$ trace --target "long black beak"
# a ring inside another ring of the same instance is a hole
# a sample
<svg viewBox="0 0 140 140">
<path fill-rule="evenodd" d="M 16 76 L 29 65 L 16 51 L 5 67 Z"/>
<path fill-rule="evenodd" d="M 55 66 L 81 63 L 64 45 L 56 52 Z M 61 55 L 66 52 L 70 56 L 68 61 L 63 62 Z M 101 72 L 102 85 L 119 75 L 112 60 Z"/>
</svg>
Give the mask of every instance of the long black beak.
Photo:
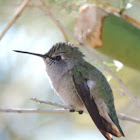
<svg viewBox="0 0 140 140">
<path fill-rule="evenodd" d="M 45 55 L 34 53 L 22 51 L 16 50 L 12 50 L 19 53 L 23 53 L 33 55 L 38 56 L 43 58 L 50 57 L 48 56 L 45 54 Z"/>
</svg>

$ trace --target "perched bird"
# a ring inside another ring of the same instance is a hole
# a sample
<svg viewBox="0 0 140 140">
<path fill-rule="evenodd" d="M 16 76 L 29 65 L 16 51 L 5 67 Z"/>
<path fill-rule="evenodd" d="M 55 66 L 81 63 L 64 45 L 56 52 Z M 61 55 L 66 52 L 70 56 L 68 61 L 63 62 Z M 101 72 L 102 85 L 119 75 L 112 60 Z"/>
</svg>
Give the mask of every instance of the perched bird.
<svg viewBox="0 0 140 140">
<path fill-rule="evenodd" d="M 68 43 L 57 43 L 46 53 L 44 55 L 40 54 L 33 53 L 20 51 L 15 50 L 16 52 L 29 54 L 34 55 L 41 57 L 44 61 L 46 65 L 46 70 L 53 88 L 58 95 L 59 95 L 61 99 L 65 104 L 70 106 L 72 109 L 70 110 L 71 112 L 78 111 L 80 115 L 84 112 L 88 112 L 97 127 L 107 140 L 113 140 L 112 135 L 117 136 L 115 137 L 120 137 L 124 136 L 124 134 L 119 124 L 119 123 L 115 109 L 114 104 L 114 100 L 113 96 L 112 91 L 106 79 L 102 73 L 96 68 L 92 65 L 84 60 L 84 56 L 79 50 L 79 49 L 72 44 Z"/>
</svg>

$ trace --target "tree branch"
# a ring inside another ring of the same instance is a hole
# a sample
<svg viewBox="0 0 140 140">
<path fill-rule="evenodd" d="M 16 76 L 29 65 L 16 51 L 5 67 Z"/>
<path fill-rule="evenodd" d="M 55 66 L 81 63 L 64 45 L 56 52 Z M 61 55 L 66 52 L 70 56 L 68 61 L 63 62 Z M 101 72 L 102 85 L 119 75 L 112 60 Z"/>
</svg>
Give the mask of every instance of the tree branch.
<svg viewBox="0 0 140 140">
<path fill-rule="evenodd" d="M 68 110 L 72 109 L 70 107 L 65 105 L 54 102 L 45 101 L 34 98 L 32 98 L 30 99 L 36 102 L 50 105 L 55 106 L 63 109 L 57 109 L 51 110 L 43 109 L 45 110 L 41 109 L 20 109 L 22 108 L 14 109 L 0 109 L 0 112 L 11 113 L 66 113 L 71 112 Z M 118 115 L 117 113 L 119 119 L 133 122 L 138 123 L 140 123 L 140 119 L 135 118 L 130 116 L 126 116 L 128 115 L 118 113 Z"/>
<path fill-rule="evenodd" d="M 69 36 L 75 40 L 81 45 L 84 43 L 82 41 L 78 39 L 79 38 L 74 35 L 72 34 L 74 33 L 72 33 L 62 24 L 61 23 L 58 19 L 55 18 L 53 14 L 49 11 L 49 12 L 45 9 L 44 9 L 41 7 L 40 7 L 32 2 L 31 2 L 34 6 L 41 10 L 44 14 L 50 18 L 54 23 L 59 25 Z M 43 0 L 41 0 L 43 2 L 44 4 Z"/>
<path fill-rule="evenodd" d="M 54 23 L 58 24 L 61 28 L 63 28 L 64 31 L 76 41 L 83 47 L 84 47 L 87 52 L 88 52 L 90 56 L 93 56 L 96 61 L 102 66 L 105 71 L 106 71 L 119 83 L 123 90 L 125 95 L 128 96 L 129 99 L 140 108 L 140 101 L 135 98 L 131 92 L 130 92 L 122 81 L 122 80 L 117 77 L 107 66 L 103 64 L 102 60 L 97 56 L 94 50 L 94 48 L 92 48 L 92 50 L 88 47 L 80 40 L 67 29 L 64 25 L 60 23 L 60 21 L 55 18 L 52 13 L 50 13 L 52 14 L 48 13 L 48 11 L 40 7 L 33 3 L 32 3 L 33 5 L 42 11 L 45 15 L 50 17 Z"/>
<path fill-rule="evenodd" d="M 52 17 L 53 17 L 52 14 L 47 6 L 45 6 L 45 2 L 43 0 L 39 0 L 42 6 L 41 8 L 40 6 L 35 4 L 32 2 L 30 2 L 33 6 L 39 8 L 41 10 L 45 9 L 46 12 L 47 10 L 47 16 Z M 66 34 L 63 28 L 63 27 L 60 26 L 59 21 L 56 20 L 54 23 L 56 24 L 56 25 L 60 30 L 63 35 L 65 41 L 68 42 L 68 39 Z M 54 21 L 55 19 L 54 18 L 50 18 Z"/>
<path fill-rule="evenodd" d="M 0 35 L 0 41 L 2 38 L 8 30 L 14 23 L 18 18 L 23 11 L 29 1 L 30 0 L 24 0 L 23 2 L 16 11 L 14 15 L 6 26 L 3 30 L 1 34 Z"/>
<path fill-rule="evenodd" d="M 71 109 L 71 107 L 69 106 L 64 105 L 54 102 L 45 101 L 34 98 L 29 98 L 32 100 L 36 102 L 42 103 L 55 106 L 58 107 L 65 109 Z"/>
<path fill-rule="evenodd" d="M 126 116 L 128 115 L 118 113 L 117 115 L 119 119 L 133 122 L 138 123 L 140 123 L 140 119 L 135 118 L 130 116 Z"/>
<path fill-rule="evenodd" d="M 65 113 L 70 111 L 68 110 L 64 109 L 60 109 L 56 110 L 58 109 L 52 110 L 51 110 L 43 109 L 45 110 L 41 109 L 24 109 L 18 108 L 16 109 L 0 109 L 0 112 L 15 113 Z"/>
</svg>

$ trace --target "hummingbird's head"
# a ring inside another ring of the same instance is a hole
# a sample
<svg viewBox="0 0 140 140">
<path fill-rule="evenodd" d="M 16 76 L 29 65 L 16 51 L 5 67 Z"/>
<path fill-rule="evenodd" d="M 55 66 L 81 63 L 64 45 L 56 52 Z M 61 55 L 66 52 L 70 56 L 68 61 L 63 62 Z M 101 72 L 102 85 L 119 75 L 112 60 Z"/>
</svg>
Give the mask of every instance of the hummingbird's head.
<svg viewBox="0 0 140 140">
<path fill-rule="evenodd" d="M 54 63 L 61 61 L 59 62 L 64 61 L 76 61 L 77 59 L 81 59 L 84 55 L 80 52 L 76 46 L 74 46 L 74 44 L 67 43 L 63 42 L 65 43 L 55 43 L 57 44 L 53 45 L 52 48 L 44 55 L 53 60 L 53 62 L 56 62 Z"/>
<path fill-rule="evenodd" d="M 39 54 L 28 52 L 13 50 L 16 52 L 29 54 L 37 56 L 42 57 L 46 65 L 46 69 L 48 73 L 53 72 L 62 71 L 60 72 L 66 71 L 70 69 L 77 63 L 81 60 L 82 60 L 84 55 L 80 52 L 78 48 L 73 45 L 74 44 L 67 43 L 63 42 L 65 43 L 57 43 L 54 45 L 52 47 L 47 53 L 43 54 Z"/>
<path fill-rule="evenodd" d="M 67 43 L 57 43 L 44 55 L 49 57 L 46 57 L 46 59 L 44 59 L 46 65 L 46 69 L 49 74 L 50 70 L 52 74 L 53 71 L 54 73 L 57 72 L 61 72 L 62 74 L 69 70 L 78 62 L 82 59 L 84 55 L 79 51 L 77 47 L 76 48 L 73 44 Z"/>
</svg>

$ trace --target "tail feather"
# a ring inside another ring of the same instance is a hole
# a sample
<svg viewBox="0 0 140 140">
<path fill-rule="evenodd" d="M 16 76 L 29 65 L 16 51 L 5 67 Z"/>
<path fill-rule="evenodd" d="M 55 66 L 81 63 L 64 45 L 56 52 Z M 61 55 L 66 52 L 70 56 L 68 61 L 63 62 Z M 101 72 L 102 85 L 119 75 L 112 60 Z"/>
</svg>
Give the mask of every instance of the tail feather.
<svg viewBox="0 0 140 140">
<path fill-rule="evenodd" d="M 102 120 L 103 123 L 106 129 L 106 131 L 113 135 L 117 137 L 121 137 L 125 135 L 121 133 L 117 128 L 118 127 L 116 127 L 111 124 L 105 119 L 101 116 Z"/>
<path fill-rule="evenodd" d="M 117 126 L 118 130 L 124 138 L 124 136 L 125 136 L 120 126 L 118 121 L 115 123 L 112 117 L 109 115 L 111 119 L 115 124 Z"/>
<path fill-rule="evenodd" d="M 114 129 L 110 126 L 113 126 L 109 124 L 100 114 L 96 104 L 94 100 L 94 98 L 91 98 L 90 93 L 90 91 L 87 84 L 86 79 L 85 82 L 76 82 L 76 79 L 73 75 L 73 81 L 76 89 L 79 96 L 83 102 L 86 108 L 92 119 L 97 127 L 107 140 L 113 140 L 112 136 L 111 135 L 111 134 L 117 136 L 119 136 L 119 132 Z M 81 72 L 80 75 L 82 76 Z"/>
<path fill-rule="evenodd" d="M 112 136 L 110 136 L 112 135 L 107 132 L 103 130 L 100 130 L 101 132 L 107 140 L 113 140 Z"/>
</svg>

